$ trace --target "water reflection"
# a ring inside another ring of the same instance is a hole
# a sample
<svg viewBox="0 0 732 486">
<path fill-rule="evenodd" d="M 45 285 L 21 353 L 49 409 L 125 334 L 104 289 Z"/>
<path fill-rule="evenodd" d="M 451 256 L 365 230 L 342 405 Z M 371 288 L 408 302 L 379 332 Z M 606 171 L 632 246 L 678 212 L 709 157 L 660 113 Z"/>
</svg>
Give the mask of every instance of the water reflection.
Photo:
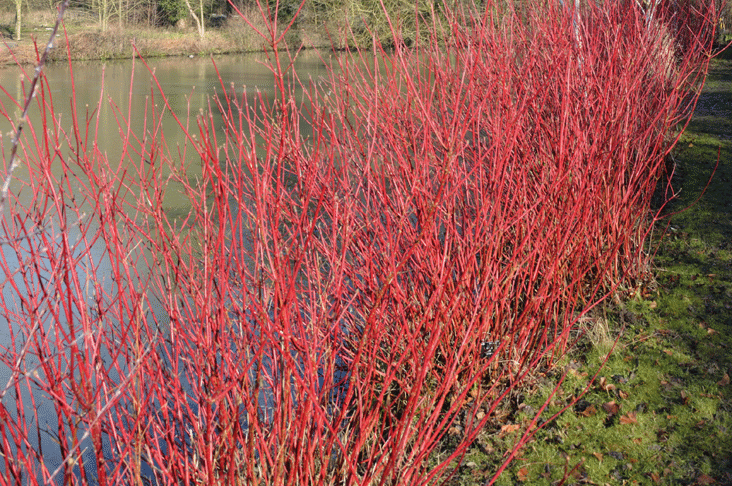
<svg viewBox="0 0 732 486">
<path fill-rule="evenodd" d="M 151 172 L 166 184 L 163 208 L 169 220 L 183 221 L 188 214 L 191 206 L 186 190 L 186 183 L 194 187 L 202 174 L 200 157 L 193 146 L 201 141 L 196 117 L 210 111 L 218 136 L 223 139 L 223 121 L 216 108 L 216 101 L 225 93 L 243 105 L 245 101 L 254 107 L 259 96 L 268 101 L 274 99 L 273 74 L 263 53 L 206 58 L 183 58 L 154 59 L 144 63 L 140 60 L 111 61 L 104 63 L 76 63 L 71 74 L 66 64 L 48 65 L 44 70 L 54 114 L 53 124 L 47 127 L 61 156 L 72 157 L 105 158 L 113 171 L 122 166 L 140 178 L 149 176 Z M 30 207 L 35 196 L 23 183 L 29 179 L 29 172 L 42 163 L 33 152 L 43 152 L 45 147 L 34 147 L 28 126 L 24 133 L 25 144 L 31 148 L 15 173 L 10 187 L 23 207 Z M 318 82 L 328 72 L 318 53 L 312 51 L 299 54 L 294 66 L 301 80 Z M 22 101 L 25 83 L 17 68 L 0 69 L 0 84 L 8 94 Z M 0 133 L 6 134 L 2 151 L 9 153 L 13 122 L 19 118 L 21 109 L 8 109 L 11 119 L 0 119 Z M 66 170 L 58 157 L 53 157 L 50 170 L 56 180 L 62 180 Z M 32 107 L 29 119 L 36 132 L 44 127 L 38 105 Z M 185 181 L 170 177 L 170 162 L 185 169 Z M 79 181 L 71 181 L 77 185 L 85 185 L 90 175 L 78 170 Z M 302 136 L 307 138 L 311 130 L 307 122 L 301 123 Z M 12 100 L 2 99 L 4 107 L 12 107 Z M 295 84 L 295 97 L 301 96 L 301 88 Z M 160 171 L 150 171 L 149 164 L 156 164 Z M 166 161 L 155 160 L 165 156 Z"/>
<path fill-rule="evenodd" d="M 132 165 L 132 173 L 143 175 L 145 165 L 152 164 L 146 151 L 152 143 L 166 142 L 165 151 L 173 161 L 182 159 L 188 165 L 187 176 L 193 178 L 200 174 L 200 161 L 172 113 L 197 132 L 195 116 L 208 111 L 213 96 L 225 89 L 240 98 L 245 95 L 251 104 L 259 94 L 271 100 L 274 96 L 273 73 L 266 67 L 264 55 L 218 57 L 214 62 L 204 58 L 186 58 L 154 60 L 147 63 L 155 78 L 141 62 L 123 61 L 77 64 L 73 68 L 73 81 L 66 65 L 48 65 L 45 72 L 55 112 L 54 126 L 48 128 L 58 140 L 62 155 L 70 157 L 69 147 L 81 146 L 79 155 L 99 153 L 106 157 L 112 170 L 123 165 Z M 30 397 L 30 384 L 17 398 L 7 394 L 2 404 L 9 410 L 22 410 L 29 431 L 39 427 L 44 433 L 31 447 L 43 450 L 43 461 L 52 472 L 63 460 L 56 439 L 48 431 L 57 430 L 58 417 L 52 401 L 41 395 Z M 22 341 L 10 346 L 11 334 L 18 335 L 27 324 L 16 322 L 15 315 L 24 315 L 19 307 L 17 291 L 9 284 L 2 288 L 5 304 L 0 315 L 0 345 L 19 351 Z M 80 244 L 74 250 L 94 260 L 89 266 L 96 273 L 95 278 L 107 291 L 115 286 L 110 282 L 111 262 L 100 243 L 81 241 L 77 229 L 72 229 L 68 238 Z M 163 207 L 170 218 L 188 213 L 189 202 L 181 184 L 170 182 Z M 35 201 L 33 193 L 20 182 L 28 179 L 34 163 L 32 154 L 28 153 L 23 165 L 15 172 L 11 192 L 24 189 L 19 200 L 21 205 Z M 316 53 L 307 53 L 299 58 L 295 66 L 302 79 L 325 75 L 325 68 Z M 23 82 L 17 69 L 0 70 L 0 83 L 10 95 L 22 100 Z M 149 295 L 145 317 L 165 327 L 169 319 L 154 295 Z M 102 358 L 106 367 L 116 360 L 118 373 L 113 370 L 109 376 L 113 381 L 121 378 L 114 373 L 128 374 L 130 366 L 118 357 L 112 357 L 109 350 L 104 350 Z M 9 245 L 2 244 L 4 263 L 12 274 L 22 265 Z M 88 474 L 95 477 L 93 451 L 87 438 L 81 445 Z M 64 325 L 81 319 L 77 314 L 70 314 L 58 321 L 47 316 L 44 325 L 49 336 L 58 331 L 49 328 L 52 323 Z M 11 368 L 6 360 L 0 363 L 0 388 L 11 379 Z M 263 389 L 260 397 L 265 411 L 274 408 L 272 394 Z M 29 120 L 36 130 L 43 126 L 38 108 L 34 106 Z M 51 169 L 59 181 L 65 169 L 59 157 L 55 157 Z M 3 118 L 0 122 L 0 131 L 4 134 L 11 133 L 12 121 Z M 90 309 L 95 307 L 94 287 L 84 297 Z M 3 275 L 13 280 L 20 291 L 24 289 L 21 275 Z M 44 243 L 29 239 L 22 247 L 43 248 Z M 38 366 L 38 358 L 28 355 L 26 370 Z M 51 272 L 46 264 L 37 278 L 47 281 Z M 75 134 L 73 106 L 76 110 L 79 140 L 69 139 Z M 92 175 L 79 174 L 78 184 L 85 184 Z M 189 377 L 180 376 L 183 386 L 190 392 Z M 132 147 L 123 143 L 129 133 L 136 142 Z M 57 236 L 58 222 L 52 222 L 49 230 Z M 78 266 L 79 279 L 84 279 L 85 266 Z M 116 321 L 106 325 L 119 326 L 123 323 Z M 9 146 L 6 140 L 3 148 L 7 153 Z M 138 269 L 143 279 L 145 269 Z M 261 366 L 271 366 L 266 359 Z M 166 102 L 159 94 L 165 92 Z M 109 447 L 105 436 L 105 450 Z"/>
<path fill-rule="evenodd" d="M 121 158 L 127 117 L 133 135 L 141 140 L 158 127 L 151 126 L 151 114 L 162 112 L 165 103 L 159 91 L 165 93 L 169 109 L 196 132 L 195 116 L 208 111 L 213 96 L 224 94 L 223 90 L 239 99 L 245 94 L 250 103 L 261 93 L 267 100 L 274 97 L 273 74 L 267 66 L 267 58 L 263 53 L 217 57 L 213 59 L 203 57 L 154 59 L 147 62 L 126 60 L 101 63 L 78 63 L 73 66 L 73 79 L 66 64 L 50 64 L 44 69 L 59 126 L 70 135 L 72 126 L 72 102 L 75 101 L 80 128 L 87 142 L 97 141 L 101 152 L 113 161 Z M 300 54 L 294 65 L 299 77 L 306 81 L 310 78 L 316 81 L 326 74 L 326 68 L 317 51 L 307 51 Z M 172 155 L 177 155 L 176 148 L 185 144 L 186 136 L 169 111 L 162 118 L 162 132 Z M 0 68 L 0 84 L 6 92 L 18 99 L 23 99 L 24 77 L 16 67 Z M 0 121 L 0 131 L 7 135 L 11 130 L 11 121 L 4 119 Z M 31 122 L 39 123 L 39 110 L 35 107 L 31 111 Z M 10 110 L 15 122 L 20 115 L 20 109 Z M 12 106 L 7 98 L 2 101 L 7 106 Z M 86 119 L 91 123 L 85 127 Z M 301 91 L 296 89 L 296 97 Z"/>
</svg>

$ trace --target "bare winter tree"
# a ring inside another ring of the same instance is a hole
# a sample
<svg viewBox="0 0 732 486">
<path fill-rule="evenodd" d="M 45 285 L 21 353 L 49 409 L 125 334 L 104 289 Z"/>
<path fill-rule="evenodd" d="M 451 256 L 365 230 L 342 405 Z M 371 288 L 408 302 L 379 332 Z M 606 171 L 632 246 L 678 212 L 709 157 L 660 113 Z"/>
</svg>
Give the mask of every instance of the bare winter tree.
<svg viewBox="0 0 732 486">
<path fill-rule="evenodd" d="M 184 0 L 187 8 L 191 16 L 196 24 L 197 30 L 201 39 L 205 38 L 205 28 L 204 5 L 204 0 L 198 0 L 195 9 L 190 0 Z"/>
</svg>

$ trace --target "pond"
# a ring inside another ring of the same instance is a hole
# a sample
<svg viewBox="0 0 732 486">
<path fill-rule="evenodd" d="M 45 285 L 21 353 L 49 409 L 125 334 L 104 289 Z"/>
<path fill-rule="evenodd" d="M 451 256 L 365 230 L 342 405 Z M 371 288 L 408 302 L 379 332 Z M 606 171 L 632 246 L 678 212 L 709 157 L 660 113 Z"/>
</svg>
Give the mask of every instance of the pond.
<svg viewBox="0 0 732 486">
<path fill-rule="evenodd" d="M 153 114 L 161 112 L 165 103 L 160 93 L 164 93 L 169 107 L 162 117 L 162 131 L 171 158 L 176 159 L 179 150 L 187 141 L 172 112 L 196 134 L 196 116 L 216 109 L 215 98 L 226 90 L 228 95 L 240 100 L 244 95 L 251 104 L 260 95 L 270 100 L 274 97 L 273 74 L 267 66 L 267 57 L 261 53 L 208 57 L 154 59 L 146 62 L 128 60 L 78 63 L 73 66 L 73 80 L 67 64 L 51 64 L 44 68 L 54 106 L 55 116 L 61 128 L 70 134 L 72 125 L 71 102 L 75 102 L 79 123 L 83 128 L 84 120 L 89 119 L 90 141 L 96 139 L 100 150 L 111 162 L 122 159 L 124 147 L 120 124 L 121 117 L 128 118 L 133 134 L 140 139 L 151 134 Z M 307 50 L 298 56 L 293 67 L 304 82 L 311 80 L 317 84 L 328 72 L 319 52 Z M 26 66 L 24 75 L 18 67 L 0 68 L 0 87 L 17 100 L 23 99 L 24 88 L 33 72 L 32 68 Z M 165 209 L 184 212 L 185 199 L 172 197 L 172 190 Z M 9 152 L 9 143 L 12 125 L 6 118 L 0 121 L 0 133 L 5 135 L 5 152 Z M 7 97 L 3 96 L 3 102 L 15 122 L 21 114 L 20 108 L 10 109 Z M 22 180 L 28 169 L 21 166 L 14 174 L 15 179 Z M 30 110 L 30 120 L 38 120 L 39 111 L 36 105 Z M 140 158 L 133 154 L 126 156 L 134 162 L 141 162 Z M 295 97 L 299 99 L 302 89 L 295 86 Z M 189 167 L 194 175 L 197 168 Z M 303 123 L 305 134 L 309 127 Z"/>
<path fill-rule="evenodd" d="M 169 112 L 160 118 L 168 153 L 174 161 L 186 144 L 186 135 L 171 112 L 197 133 L 196 117 L 215 107 L 215 97 L 224 90 L 240 99 L 244 95 L 251 102 L 260 94 L 270 100 L 274 95 L 273 76 L 262 53 L 208 58 L 153 59 L 145 64 L 141 61 L 118 61 L 102 63 L 80 63 L 73 66 L 73 81 L 67 65 L 48 65 L 44 70 L 54 110 L 55 130 L 72 134 L 72 107 L 76 105 L 81 132 L 90 131 L 89 141 L 97 141 L 96 149 L 110 161 L 110 167 L 147 163 L 144 153 L 131 151 L 123 142 L 128 120 L 132 138 L 144 139 L 157 129 L 150 124 L 165 103 L 160 93 L 164 92 Z M 14 380 L 11 363 L 29 337 L 21 337 L 27 330 L 14 319 L 20 312 L 19 296 L 27 284 L 16 270 L 22 266 L 18 254 L 4 241 L 2 245 L 4 271 L 0 315 L 0 346 L 10 352 L 0 363 L 0 392 Z M 32 429 L 38 427 L 44 432 L 33 439 L 32 447 L 43 451 L 43 461 L 51 472 L 62 464 L 63 459 L 53 433 L 45 432 L 57 430 L 58 412 L 47 396 L 29 392 L 30 386 L 15 393 L 9 388 L 1 403 L 9 411 L 23 410 L 26 426 Z M 77 246 L 79 261 L 86 261 L 101 276 L 100 281 L 113 285 L 113 270 L 103 248 L 92 242 L 92 248 Z M 328 72 L 317 52 L 306 52 L 299 57 L 294 66 L 300 78 L 317 83 Z M 18 68 L 0 69 L 0 84 L 5 92 L 20 101 L 29 78 Z M 166 213 L 185 214 L 189 209 L 189 198 L 180 191 L 167 190 L 164 205 Z M 10 190 L 19 189 L 32 168 L 32 160 L 27 160 L 14 172 Z M 3 157 L 8 164 L 12 126 L 10 119 L 1 119 L 0 131 L 3 135 Z M 53 320 L 42 319 L 41 331 L 53 342 L 59 342 L 58 332 L 47 326 Z M 55 279 L 44 269 L 40 275 L 32 278 L 35 288 L 41 288 Z M 20 117 L 21 108 L 14 108 L 7 96 L 2 95 L 2 101 L 13 122 Z M 154 314 L 155 322 L 165 322 L 169 317 L 152 303 L 145 312 Z M 192 175 L 202 163 L 189 152 L 184 158 Z M 34 104 L 29 117 L 36 131 L 41 127 L 39 107 Z M 88 467 L 94 462 L 89 440 L 84 437 L 84 459 Z M 36 369 L 42 364 L 30 353 L 25 360 L 24 369 Z M 128 371 L 128 365 L 123 363 L 110 374 L 110 378 L 122 380 L 120 375 Z M 29 252 L 31 246 L 42 246 L 34 234 L 20 247 Z M 78 228 L 72 227 L 68 234 L 71 241 L 78 242 L 84 238 Z M 18 198 L 22 206 L 35 200 L 27 191 Z M 93 307 L 96 289 L 91 288 L 86 302 Z M 115 359 L 106 351 L 101 358 L 107 364 Z M 76 320 L 78 315 L 70 313 L 59 322 Z M 27 130 L 23 133 L 27 141 L 33 132 Z M 271 398 L 262 394 L 262 401 L 271 402 Z M 307 135 L 308 125 L 303 123 L 303 134 Z M 84 270 L 80 267 L 78 271 L 82 280 Z M 79 183 L 89 180 L 82 175 Z M 51 167 L 62 173 L 62 167 Z M 6 451 L 16 455 L 18 450 Z"/>
</svg>

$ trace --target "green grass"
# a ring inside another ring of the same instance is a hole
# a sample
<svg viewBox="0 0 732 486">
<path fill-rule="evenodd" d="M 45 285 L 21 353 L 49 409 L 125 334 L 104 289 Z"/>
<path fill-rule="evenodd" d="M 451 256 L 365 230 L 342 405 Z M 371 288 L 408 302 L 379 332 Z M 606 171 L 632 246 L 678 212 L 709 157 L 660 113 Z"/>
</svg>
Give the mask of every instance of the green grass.
<svg viewBox="0 0 732 486">
<path fill-rule="evenodd" d="M 690 209 L 672 216 L 666 237 L 653 243 L 659 250 L 654 260 L 656 283 L 641 296 L 603 310 L 575 349 L 547 376 L 536 376 L 535 383 L 514 399 L 512 409 L 503 415 L 504 424 L 526 425 L 554 387 L 563 371 L 567 371 L 565 383 L 542 416 L 546 420 L 577 397 L 599 368 L 616 337 L 620 336 L 614 351 L 600 372 L 598 379 L 583 399 L 538 432 L 495 483 L 501 485 L 526 484 L 732 484 L 732 387 L 729 381 L 732 369 L 732 60 L 715 60 L 693 119 L 674 155 L 678 167 L 673 187 L 682 190 L 668 210 Z M 500 452 L 511 449 L 520 432 L 502 434 L 494 430 L 481 435 L 451 483 L 457 485 L 484 484 L 502 462 Z M 716 164 L 719 152 L 719 166 L 705 193 L 700 197 Z"/>
</svg>

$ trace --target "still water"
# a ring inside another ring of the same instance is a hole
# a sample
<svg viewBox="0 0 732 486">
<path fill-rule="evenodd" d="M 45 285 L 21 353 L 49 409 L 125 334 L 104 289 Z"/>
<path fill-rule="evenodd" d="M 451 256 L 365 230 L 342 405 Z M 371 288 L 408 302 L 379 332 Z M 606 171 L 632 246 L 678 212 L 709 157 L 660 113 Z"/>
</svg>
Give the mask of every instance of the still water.
<svg viewBox="0 0 732 486">
<path fill-rule="evenodd" d="M 55 117 L 61 129 L 70 134 L 72 126 L 72 103 L 75 102 L 78 120 L 83 134 L 85 120 L 89 120 L 89 144 L 96 140 L 101 153 L 105 154 L 113 166 L 115 161 L 127 159 L 133 163 L 143 162 L 145 156 L 133 153 L 123 156 L 123 135 L 127 128 L 126 118 L 133 134 L 141 140 L 157 129 L 153 126 L 154 114 L 163 112 L 161 127 L 171 159 L 176 160 L 186 141 L 185 135 L 172 113 L 195 134 L 197 130 L 196 117 L 212 109 L 217 123 L 216 98 L 225 93 L 240 101 L 245 97 L 250 104 L 260 95 L 270 100 L 274 97 L 273 76 L 264 53 L 211 57 L 153 59 L 147 62 L 126 60 L 121 61 L 76 63 L 73 67 L 73 80 L 67 64 L 52 64 L 44 68 L 53 102 Z M 321 55 L 314 51 L 305 51 L 299 55 L 293 67 L 303 82 L 321 83 L 327 72 Z M 17 67 L 0 68 L 0 87 L 17 100 L 23 100 L 24 86 L 29 84 L 28 78 L 34 73 L 31 67 L 25 67 L 26 75 Z M 0 131 L 5 139 L 5 152 L 9 152 L 11 122 L 0 118 Z M 19 108 L 11 109 L 7 97 L 3 96 L 2 102 L 15 122 L 22 112 Z M 167 210 L 184 209 L 176 206 L 185 202 L 175 199 L 166 202 Z M 32 106 L 30 120 L 38 120 L 39 115 L 37 106 Z M 24 172 L 22 165 L 14 177 L 22 179 Z M 299 99 L 302 89 L 295 87 L 295 98 Z"/>
<path fill-rule="evenodd" d="M 72 134 L 73 105 L 83 132 L 89 130 L 89 144 L 96 140 L 98 150 L 107 157 L 112 167 L 116 164 L 144 164 L 144 154 L 135 151 L 126 153 L 123 142 L 127 128 L 140 140 L 151 136 L 155 129 L 150 122 L 155 112 L 160 113 L 165 104 L 160 91 L 166 94 L 168 109 L 196 133 L 196 116 L 212 110 L 216 119 L 215 97 L 224 91 L 240 100 L 245 96 L 251 104 L 260 94 L 271 100 L 274 95 L 273 76 L 262 53 L 211 58 L 182 58 L 151 60 L 146 65 L 139 61 L 118 61 L 102 63 L 78 63 L 73 66 L 73 81 L 67 64 L 49 65 L 44 70 L 53 104 L 57 130 Z M 24 403 L 27 417 L 37 414 L 42 429 L 53 430 L 57 418 L 50 401 L 35 395 L 36 406 L 26 406 L 32 403 L 26 389 L 17 398 L 11 393 L 4 395 L 3 404 L 9 411 L 16 408 L 18 398 Z M 168 152 L 174 161 L 186 143 L 186 136 L 175 117 L 168 113 L 160 118 Z M 328 72 L 318 53 L 303 53 L 295 63 L 295 69 L 302 80 L 319 83 Z M 0 69 L 0 84 L 6 93 L 21 101 L 29 78 L 22 74 L 19 67 Z M 10 316 L 15 310 L 6 308 L 0 315 L 0 347 L 12 349 L 10 334 L 19 332 Z M 62 459 L 51 435 L 44 435 L 41 440 L 45 463 L 52 470 L 60 465 Z M 3 137 L 3 159 L 8 163 L 12 125 L 10 120 L 0 118 L 0 132 Z M 165 202 L 165 211 L 186 213 L 187 197 L 175 198 L 175 191 L 168 191 L 171 195 Z M 14 121 L 19 118 L 21 110 L 12 106 L 6 94 L 0 94 L 6 110 Z M 11 380 L 11 368 L 0 361 L 0 390 Z M 20 264 L 2 244 L 3 259 L 11 270 Z M 104 273 L 106 263 L 101 252 L 93 249 L 89 258 L 99 259 L 94 266 Z M 34 104 L 29 118 L 37 131 L 40 127 L 38 106 Z M 22 165 L 13 175 L 15 180 L 22 180 L 28 173 L 28 166 Z M 11 286 L 3 285 L 5 303 L 13 301 Z M 3 280 L 14 279 L 21 288 L 20 276 L 0 275 Z M 179 156 L 188 159 L 190 169 L 195 173 L 195 157 Z M 28 75 L 32 75 L 32 69 L 26 67 Z M 28 362 L 25 367 L 32 367 L 35 363 Z M 157 315 L 159 310 L 149 309 Z"/>
<path fill-rule="evenodd" d="M 80 116 L 87 107 L 96 108 L 101 96 L 126 111 L 127 104 L 131 105 L 133 122 L 143 123 L 144 107 L 152 92 L 159 99 L 159 90 L 153 86 L 153 73 L 167 98 L 174 112 L 184 116 L 188 108 L 196 115 L 200 109 L 207 109 L 209 98 L 222 92 L 222 85 L 239 97 L 244 92 L 252 98 L 259 90 L 266 96 L 273 96 L 273 74 L 267 66 L 267 57 L 260 53 L 209 57 L 151 59 L 145 62 L 128 60 L 101 62 L 81 62 L 73 65 L 73 81 L 67 64 L 52 64 L 45 67 L 44 72 L 52 93 L 57 114 L 68 117 L 73 85 Z M 310 78 L 316 81 L 327 74 L 325 65 L 318 53 L 314 51 L 305 51 L 299 55 L 294 64 L 295 69 L 301 79 L 306 81 Z M 32 73 L 32 68 L 25 67 L 26 75 L 17 67 L 0 67 L 0 85 L 9 93 L 19 99 L 22 95 L 22 84 Z M 107 140 L 118 138 L 117 124 L 110 103 L 102 102 L 101 109 L 100 134 Z M 7 130 L 7 121 L 3 120 L 3 132 Z"/>
</svg>

